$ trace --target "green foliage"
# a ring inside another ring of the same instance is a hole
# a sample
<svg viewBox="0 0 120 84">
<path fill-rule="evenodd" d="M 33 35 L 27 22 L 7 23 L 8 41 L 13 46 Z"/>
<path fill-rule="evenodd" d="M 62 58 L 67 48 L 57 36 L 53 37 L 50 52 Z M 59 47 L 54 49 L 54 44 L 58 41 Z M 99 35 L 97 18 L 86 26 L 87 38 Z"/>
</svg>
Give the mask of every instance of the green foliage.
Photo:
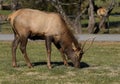
<svg viewBox="0 0 120 84">
<path fill-rule="evenodd" d="M 53 46 L 52 51 L 52 57 L 53 67 L 50 71 L 47 67 L 45 61 L 46 63 L 46 52 L 45 48 L 44 43 L 39 41 L 33 42 L 29 41 L 27 48 L 27 51 L 31 60 L 32 63 L 36 65 L 34 68 L 28 68 L 20 51 L 18 49 L 17 54 L 17 62 L 19 66 L 18 68 L 13 68 L 11 65 L 12 58 L 11 55 L 11 42 L 7 42 L 3 41 L 5 42 L 0 42 L 0 84 L 119 84 L 120 82 L 120 59 L 120 51 L 119 53 L 120 47 L 119 48 L 120 44 L 119 42 L 97 42 L 93 44 L 93 45 L 89 51 L 85 53 L 81 62 L 82 68 L 78 69 L 75 68 L 71 66 L 67 67 L 63 65 L 61 56 L 57 49 Z"/>
</svg>

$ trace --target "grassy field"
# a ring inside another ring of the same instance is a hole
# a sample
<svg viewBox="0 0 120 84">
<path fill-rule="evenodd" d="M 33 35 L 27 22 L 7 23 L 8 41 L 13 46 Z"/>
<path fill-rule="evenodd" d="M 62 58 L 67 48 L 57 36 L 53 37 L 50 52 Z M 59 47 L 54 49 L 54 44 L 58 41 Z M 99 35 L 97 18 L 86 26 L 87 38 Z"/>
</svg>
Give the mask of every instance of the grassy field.
<svg viewBox="0 0 120 84">
<path fill-rule="evenodd" d="M 67 67 L 63 65 L 62 59 L 59 52 L 58 52 L 54 46 L 53 45 L 52 52 L 52 63 L 53 67 L 50 71 L 47 67 L 46 64 L 46 52 L 44 44 L 44 42 L 34 41 L 36 42 L 31 41 L 28 43 L 27 50 L 32 63 L 33 63 L 34 66 L 35 67 L 30 69 L 27 67 L 23 57 L 20 51 L 18 49 L 17 54 L 17 59 L 19 67 L 17 68 L 13 68 L 11 65 L 11 42 L 1 41 L 0 44 L 0 84 L 119 84 L 120 82 L 120 43 L 118 42 L 95 42 L 89 51 L 85 53 L 83 58 L 81 62 L 81 68 L 77 69 L 71 66 Z M 68 62 L 71 64 L 71 61 Z"/>
</svg>

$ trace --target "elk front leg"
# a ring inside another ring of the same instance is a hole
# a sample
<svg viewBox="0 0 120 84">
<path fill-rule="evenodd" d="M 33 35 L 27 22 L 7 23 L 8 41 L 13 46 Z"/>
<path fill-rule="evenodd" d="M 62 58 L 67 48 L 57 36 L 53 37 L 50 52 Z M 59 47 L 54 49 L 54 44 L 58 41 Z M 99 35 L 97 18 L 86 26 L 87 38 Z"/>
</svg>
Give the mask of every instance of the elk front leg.
<svg viewBox="0 0 120 84">
<path fill-rule="evenodd" d="M 56 47 L 60 52 L 65 66 L 68 66 L 67 60 L 63 50 L 58 42 L 56 43 L 55 41 L 54 43 Z"/>
<path fill-rule="evenodd" d="M 12 65 L 13 67 L 17 67 L 16 56 L 16 50 L 20 41 L 19 37 L 16 35 L 12 43 Z"/>
<path fill-rule="evenodd" d="M 65 55 L 62 48 L 59 49 L 59 50 L 61 53 L 61 57 L 62 55 L 63 61 L 65 66 L 68 66 L 68 63 Z"/>
<path fill-rule="evenodd" d="M 24 56 L 26 62 L 29 68 L 33 67 L 32 64 L 31 64 L 26 51 L 27 40 L 28 42 L 27 38 L 22 37 L 20 40 L 21 41 L 20 45 L 20 49 L 21 51 Z"/>
<path fill-rule="evenodd" d="M 51 66 L 51 47 L 52 37 L 48 36 L 49 37 L 46 37 L 45 41 L 46 45 L 47 55 L 47 65 L 49 69 L 53 68 Z"/>
</svg>

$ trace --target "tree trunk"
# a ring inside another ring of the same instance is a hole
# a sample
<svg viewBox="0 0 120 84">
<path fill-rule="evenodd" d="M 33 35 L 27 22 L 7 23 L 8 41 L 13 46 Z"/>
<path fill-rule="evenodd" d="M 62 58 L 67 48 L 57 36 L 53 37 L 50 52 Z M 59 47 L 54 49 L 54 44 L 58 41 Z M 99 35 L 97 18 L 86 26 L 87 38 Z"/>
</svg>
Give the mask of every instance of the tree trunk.
<svg viewBox="0 0 120 84">
<path fill-rule="evenodd" d="M 112 1 L 108 8 L 107 7 L 107 11 L 106 14 L 105 14 L 100 22 L 96 27 L 96 29 L 94 33 L 98 33 L 102 27 L 105 23 L 108 18 L 109 20 L 109 16 L 115 5 L 115 0 L 112 0 Z M 109 34 L 109 22 L 107 22 L 108 28 L 107 34 L 108 32 Z"/>
<path fill-rule="evenodd" d="M 89 9 L 87 10 L 89 10 L 88 14 L 89 12 L 89 17 L 88 30 L 89 33 L 94 33 L 95 20 L 94 17 L 94 0 L 89 0 Z"/>
<path fill-rule="evenodd" d="M 2 10 L 3 0 L 0 0 L 0 10 Z"/>
<path fill-rule="evenodd" d="M 14 11 L 19 9 L 20 7 L 19 0 L 11 0 L 11 10 Z"/>
<path fill-rule="evenodd" d="M 80 17 L 81 12 L 80 14 L 81 10 L 81 0 L 79 0 L 79 2 L 77 8 L 77 13 L 74 23 L 75 29 L 76 27 L 75 32 L 79 34 L 80 33 L 82 33 L 81 24 L 80 20 L 81 22 L 81 15 Z"/>
<path fill-rule="evenodd" d="M 52 0 L 51 2 L 52 4 L 62 16 L 69 27 L 70 28 L 76 33 L 81 33 L 82 32 L 81 28 L 80 19 L 80 5 L 77 6 L 79 6 L 78 9 L 78 14 L 77 14 L 75 19 L 72 21 L 70 19 L 66 14 L 61 5 L 59 0 Z"/>
<path fill-rule="evenodd" d="M 106 20 L 109 16 L 109 15 L 113 9 L 115 4 L 115 1 L 113 0 L 112 1 L 110 5 L 107 10 L 106 14 L 105 15 L 102 19 L 99 25 L 99 28 L 101 28 L 103 24 L 104 24 Z"/>
</svg>

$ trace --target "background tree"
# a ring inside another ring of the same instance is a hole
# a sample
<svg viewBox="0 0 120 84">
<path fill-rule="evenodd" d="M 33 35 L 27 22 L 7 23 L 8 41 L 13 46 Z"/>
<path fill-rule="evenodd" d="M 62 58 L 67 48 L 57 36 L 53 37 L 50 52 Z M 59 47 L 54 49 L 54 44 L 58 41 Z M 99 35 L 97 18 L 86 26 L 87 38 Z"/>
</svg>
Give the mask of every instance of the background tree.
<svg viewBox="0 0 120 84">
<path fill-rule="evenodd" d="M 80 18 L 85 11 L 86 9 L 87 8 L 83 9 L 81 8 L 81 4 L 87 0 L 77 0 L 73 1 L 69 0 L 20 0 L 22 4 L 22 8 L 23 7 L 27 8 L 26 7 L 37 9 L 43 10 L 52 11 L 58 12 L 62 15 L 66 22 L 72 30 L 76 33 L 80 33 L 82 32 L 81 28 L 81 24 L 80 22 L 81 18 Z"/>
<path fill-rule="evenodd" d="M 88 11 L 89 17 L 88 30 L 89 33 L 93 33 L 94 31 L 95 24 L 94 11 L 94 0 L 89 0 L 89 10 L 88 8 L 89 13 Z"/>
<path fill-rule="evenodd" d="M 62 15 L 66 22 L 72 30 L 76 33 L 82 33 L 82 26 L 84 25 L 81 25 L 81 20 L 84 18 L 88 20 L 89 20 L 87 24 L 88 24 L 88 27 L 87 28 L 89 33 L 98 33 L 101 27 L 103 27 L 100 25 L 105 21 L 101 22 L 100 23 L 100 24 L 96 24 L 96 20 L 95 22 L 96 17 L 93 16 L 95 16 L 94 5 L 96 5 L 96 2 L 98 3 L 99 2 L 99 4 L 97 4 L 97 6 L 103 5 L 100 3 L 105 3 L 106 2 L 107 6 L 109 1 L 105 0 L 5 0 L 3 1 L 6 2 L 4 1 L 9 2 L 11 1 L 12 3 L 12 9 L 15 10 L 19 9 L 20 6 L 18 5 L 20 4 L 22 8 L 28 8 L 37 9 L 45 11 L 59 12 Z M 88 9 L 89 10 L 88 12 L 90 13 L 87 13 L 87 11 Z M 107 16 L 109 16 L 110 12 L 109 13 Z"/>
<path fill-rule="evenodd" d="M 0 9 L 2 9 L 3 1 L 4 0 L 0 0 Z"/>
<path fill-rule="evenodd" d="M 108 20 L 107 23 L 107 30 L 108 28 L 107 33 L 109 33 L 109 18 L 110 14 L 112 11 L 115 5 L 115 0 L 112 0 L 110 4 L 106 9 L 106 13 L 102 16 L 102 20 L 99 22 L 100 23 L 95 26 L 95 30 L 94 33 L 98 33 L 104 24 L 106 24 L 106 20 Z"/>
<path fill-rule="evenodd" d="M 21 6 L 19 2 L 19 0 L 11 0 L 11 10 L 14 11 L 19 9 L 20 7 L 21 9 Z"/>
</svg>

